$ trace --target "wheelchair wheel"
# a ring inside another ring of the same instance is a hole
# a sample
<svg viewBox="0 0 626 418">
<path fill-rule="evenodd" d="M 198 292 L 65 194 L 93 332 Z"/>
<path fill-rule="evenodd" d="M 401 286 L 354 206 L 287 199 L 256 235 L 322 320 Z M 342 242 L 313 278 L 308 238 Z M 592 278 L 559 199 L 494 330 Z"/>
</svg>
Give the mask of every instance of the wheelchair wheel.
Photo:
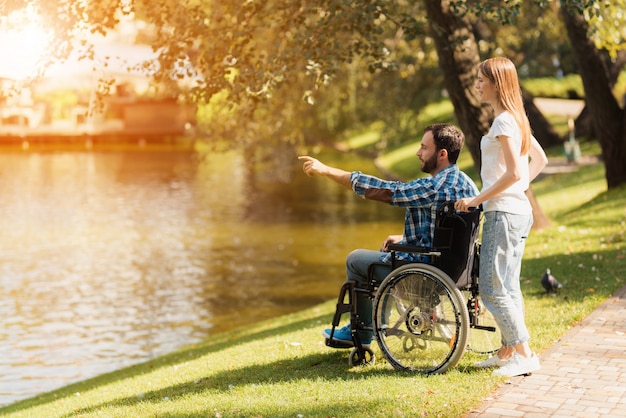
<svg viewBox="0 0 626 418">
<path fill-rule="evenodd" d="M 374 302 L 374 326 L 377 341 L 382 352 L 393 367 L 399 370 L 413 371 L 426 374 L 441 373 L 455 366 L 459 361 L 466 347 L 469 331 L 469 316 L 463 297 L 447 274 L 435 267 L 427 264 L 415 263 L 402 266 L 391 272 L 379 287 Z"/>
<path fill-rule="evenodd" d="M 359 349 L 355 347 L 351 352 L 349 358 L 349 365 L 352 367 L 362 365 L 366 365 L 375 362 L 375 356 L 372 350 L 368 347 L 364 347 L 362 353 L 359 353 Z"/>
<path fill-rule="evenodd" d="M 496 352 L 501 346 L 501 334 L 499 329 L 496 325 L 495 319 L 490 311 L 486 309 L 479 295 L 472 299 L 471 291 L 463 291 L 464 297 L 467 303 L 470 320 L 470 326 L 468 346 L 468 350 L 481 354 L 490 354 Z"/>
</svg>

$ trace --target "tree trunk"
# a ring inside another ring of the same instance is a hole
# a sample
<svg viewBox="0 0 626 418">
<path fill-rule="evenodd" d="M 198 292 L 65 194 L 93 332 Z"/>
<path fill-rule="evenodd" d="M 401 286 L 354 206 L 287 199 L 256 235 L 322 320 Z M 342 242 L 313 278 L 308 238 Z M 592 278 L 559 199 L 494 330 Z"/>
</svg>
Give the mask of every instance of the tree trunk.
<svg viewBox="0 0 626 418">
<path fill-rule="evenodd" d="M 608 70 L 608 77 L 612 89 L 615 85 L 619 76 L 626 65 L 626 49 L 618 52 L 617 57 L 613 60 L 611 60 L 607 53 L 601 55 L 604 60 L 605 65 Z M 575 130 L 578 136 L 595 137 L 595 133 L 593 127 L 593 122 L 591 114 L 589 111 L 586 105 L 576 119 L 575 124 Z M 626 106 L 626 103 L 623 102 L 624 98 L 618 98 L 618 100 L 622 100 L 622 106 Z"/>
<path fill-rule="evenodd" d="M 577 136 L 584 137 L 596 137 L 594 130 L 593 122 L 591 112 L 586 104 L 578 116 L 575 121 L 575 131 Z"/>
<path fill-rule="evenodd" d="M 540 207 L 538 202 L 530 187 L 525 193 L 531 205 L 533 212 L 533 223 L 532 228 L 536 230 L 540 230 L 551 226 L 551 222 L 547 216 Z"/>
<path fill-rule="evenodd" d="M 458 16 L 451 10 L 449 0 L 434 1 L 426 0 L 425 4 L 431 28 L 431 34 L 434 38 L 439 60 L 439 66 L 443 74 L 446 88 L 455 111 L 455 116 L 466 138 L 466 144 L 474 160 L 476 167 L 480 171 L 481 160 L 480 153 L 480 139 L 488 131 L 492 117 L 488 106 L 481 106 L 480 99 L 474 87 L 476 73 L 480 60 L 476 41 L 469 20 Z"/>
<path fill-rule="evenodd" d="M 589 109 L 594 130 L 601 147 L 606 170 L 607 187 L 610 189 L 626 183 L 626 140 L 625 129 L 626 115 L 613 95 L 608 70 L 600 52 L 588 36 L 588 25 L 582 15 L 562 7 L 561 12 L 572 48 L 573 54 L 582 79 L 586 98 L 586 104 Z"/>
<path fill-rule="evenodd" d="M 474 88 L 477 68 L 480 62 L 477 44 L 469 20 L 456 15 L 451 9 L 449 0 L 426 0 L 425 3 L 433 37 L 435 41 L 440 67 L 444 76 L 444 81 L 452 103 L 453 103 L 457 120 L 466 137 L 466 142 L 479 172 L 481 164 L 480 151 L 480 141 L 483 135 L 488 132 L 493 117 L 490 107 L 486 105 L 481 105 L 479 96 Z M 533 208 L 535 220 L 533 228 L 541 228 L 549 225 L 549 220 L 538 204 L 531 190 L 527 194 Z"/>
<path fill-rule="evenodd" d="M 556 145 L 560 145 L 563 143 L 563 139 L 557 134 L 550 123 L 536 106 L 534 103 L 533 98 L 528 92 L 524 91 L 523 94 L 524 106 L 526 110 L 534 135 L 542 146 L 546 148 Z"/>
</svg>

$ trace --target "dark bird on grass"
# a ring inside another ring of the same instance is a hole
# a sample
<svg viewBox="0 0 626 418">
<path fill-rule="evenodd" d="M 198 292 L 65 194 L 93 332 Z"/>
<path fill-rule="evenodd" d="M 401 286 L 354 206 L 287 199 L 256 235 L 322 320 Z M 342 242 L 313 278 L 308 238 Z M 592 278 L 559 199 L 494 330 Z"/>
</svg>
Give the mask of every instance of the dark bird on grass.
<svg viewBox="0 0 626 418">
<path fill-rule="evenodd" d="M 541 279 L 541 283 L 547 294 L 556 293 L 558 289 L 562 288 L 562 284 L 557 281 L 551 274 L 549 267 Z"/>
</svg>

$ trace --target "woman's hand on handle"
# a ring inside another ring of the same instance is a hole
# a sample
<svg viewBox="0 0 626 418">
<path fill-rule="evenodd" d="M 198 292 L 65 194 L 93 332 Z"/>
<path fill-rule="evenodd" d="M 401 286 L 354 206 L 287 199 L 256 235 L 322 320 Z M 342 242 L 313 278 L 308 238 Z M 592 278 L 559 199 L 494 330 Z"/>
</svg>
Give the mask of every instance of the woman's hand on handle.
<svg viewBox="0 0 626 418">
<path fill-rule="evenodd" d="M 473 208 L 477 207 L 478 205 L 474 203 L 474 198 L 463 198 L 458 200 L 457 200 L 454 205 L 455 210 L 463 212 L 468 212 Z"/>
</svg>

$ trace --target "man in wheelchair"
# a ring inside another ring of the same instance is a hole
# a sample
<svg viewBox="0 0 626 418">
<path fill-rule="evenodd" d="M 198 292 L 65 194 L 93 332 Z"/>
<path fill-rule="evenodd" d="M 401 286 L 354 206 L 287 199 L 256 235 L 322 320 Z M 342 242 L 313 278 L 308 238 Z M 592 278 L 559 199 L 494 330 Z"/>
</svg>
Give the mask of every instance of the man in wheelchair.
<svg viewBox="0 0 626 418">
<path fill-rule="evenodd" d="M 303 164 L 303 171 L 309 176 L 319 175 L 330 179 L 352 190 L 358 195 L 366 199 L 378 201 L 406 209 L 404 231 L 403 235 L 390 235 L 384 241 L 380 250 L 357 249 L 349 254 L 346 261 L 347 281 L 353 281 L 357 290 L 354 302 L 357 316 L 365 329 L 359 331 L 358 336 L 363 346 L 371 344 L 373 333 L 367 329 L 372 329 L 372 299 L 366 290 L 370 285 L 370 280 L 380 284 L 392 269 L 388 244 L 405 244 L 428 248 L 432 246 L 437 209 L 444 202 L 478 195 L 478 189 L 471 179 L 459 169 L 456 163 L 464 143 L 464 134 L 454 125 L 439 123 L 425 128 L 416 156 L 420 161 L 422 171 L 431 175 L 408 182 L 388 181 L 356 171 L 348 172 L 338 168 L 331 167 L 310 156 L 299 156 Z M 334 330 L 327 329 L 322 333 L 331 347 L 348 348 L 354 346 L 350 324 Z M 410 253 L 396 253 L 396 260 L 411 262 L 424 262 L 422 255 Z"/>
</svg>

